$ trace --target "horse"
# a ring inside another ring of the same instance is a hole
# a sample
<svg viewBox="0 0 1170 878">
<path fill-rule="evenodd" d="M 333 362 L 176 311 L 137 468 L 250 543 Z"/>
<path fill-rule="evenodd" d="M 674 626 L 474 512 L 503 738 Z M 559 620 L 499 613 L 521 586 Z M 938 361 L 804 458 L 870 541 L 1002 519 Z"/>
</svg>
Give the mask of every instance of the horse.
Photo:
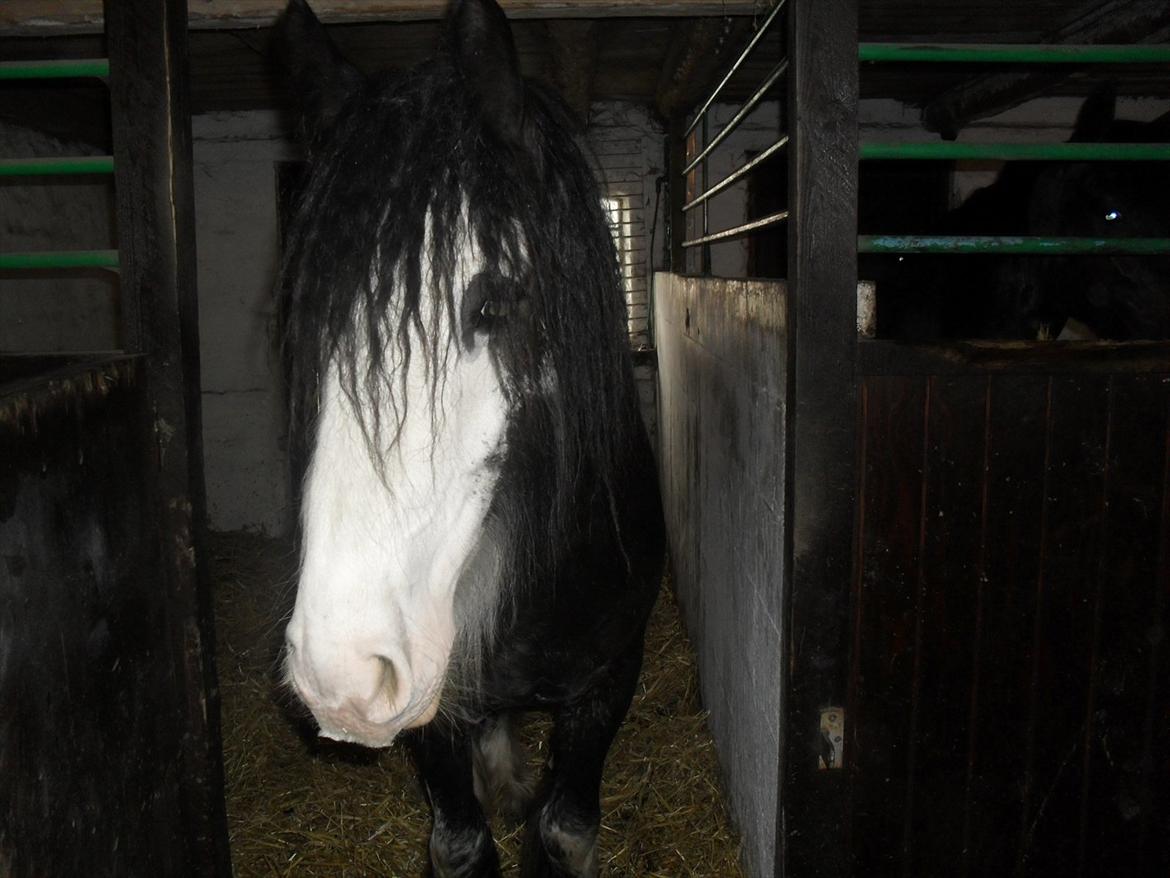
<svg viewBox="0 0 1170 878">
<path fill-rule="evenodd" d="M 1106 255 L 984 256 L 910 255 L 893 262 L 887 256 L 869 260 L 862 271 L 877 278 L 879 336 L 910 340 L 962 338 L 1011 339 L 1047 339 L 1061 336 L 1115 340 L 1170 339 L 1170 257 Z M 962 205 L 946 214 L 932 233 L 948 235 L 1006 235 L 1102 238 L 1115 237 L 1170 237 L 1170 202 L 1160 195 L 1170 187 L 1170 165 L 1163 162 L 1073 162 L 1009 162 L 994 183 L 973 193 Z M 1114 91 L 1108 87 L 1098 90 L 1082 103 L 1071 139 L 1075 142 L 1121 142 L 1154 143 L 1170 141 L 1170 113 L 1148 123 L 1116 120 Z"/>
<path fill-rule="evenodd" d="M 654 457 L 638 407 L 615 249 L 576 123 L 556 97 L 522 78 L 507 19 L 493 0 L 455 0 L 438 54 L 406 73 L 365 76 L 342 57 L 304 0 L 291 0 L 276 28 L 276 49 L 297 100 L 297 126 L 305 141 L 310 170 L 297 215 L 289 228 L 280 281 L 283 349 L 289 372 L 292 425 L 305 431 L 308 456 L 300 513 L 301 559 L 294 607 L 285 637 L 284 676 L 325 737 L 380 749 L 401 739 L 412 755 L 432 814 L 429 861 L 438 876 L 498 876 L 501 867 L 488 820 L 490 810 L 527 820 L 521 871 L 534 876 L 598 875 L 599 787 L 606 755 L 631 702 L 641 667 L 645 628 L 661 582 L 664 528 Z M 530 783 L 516 735 L 517 715 L 532 710 L 552 715 L 548 764 L 539 788 Z"/>
</svg>

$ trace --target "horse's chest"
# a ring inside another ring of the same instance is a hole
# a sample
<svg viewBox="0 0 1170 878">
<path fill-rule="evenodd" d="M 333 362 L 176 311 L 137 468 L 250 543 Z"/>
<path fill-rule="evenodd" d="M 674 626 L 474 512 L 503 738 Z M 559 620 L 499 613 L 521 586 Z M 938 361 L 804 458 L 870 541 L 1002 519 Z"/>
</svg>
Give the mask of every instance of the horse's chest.
<svg viewBox="0 0 1170 878">
<path fill-rule="evenodd" d="M 653 602 L 654 591 L 631 585 L 619 594 L 606 590 L 603 596 L 595 592 L 592 600 L 569 601 L 570 589 L 559 590 L 560 600 L 538 603 L 518 613 L 515 623 L 503 632 L 488 664 L 483 685 L 489 700 L 503 707 L 540 708 L 576 701 L 606 681 L 612 667 L 622 664 L 632 650 L 640 649 L 645 622 Z"/>
</svg>

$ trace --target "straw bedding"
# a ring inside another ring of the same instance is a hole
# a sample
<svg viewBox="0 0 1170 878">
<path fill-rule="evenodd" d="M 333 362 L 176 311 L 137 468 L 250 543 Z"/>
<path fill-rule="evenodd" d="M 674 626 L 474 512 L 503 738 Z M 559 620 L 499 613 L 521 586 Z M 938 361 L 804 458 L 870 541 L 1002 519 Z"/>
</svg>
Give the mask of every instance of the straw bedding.
<svg viewBox="0 0 1170 878">
<path fill-rule="evenodd" d="M 209 552 L 214 583 L 228 815 L 234 868 L 237 876 L 423 876 L 430 816 L 408 759 L 399 746 L 378 752 L 314 738 L 312 726 L 277 687 L 274 667 L 285 615 L 291 606 L 295 560 L 289 543 L 249 534 L 213 534 Z M 648 631 L 645 665 L 637 696 L 608 760 L 602 785 L 601 872 L 611 878 L 700 876 L 741 877 L 738 840 L 723 803 L 715 754 L 700 705 L 694 663 L 666 582 Z M 505 874 L 516 875 L 520 830 L 495 826 Z M 542 764 L 548 720 L 534 714 L 524 730 L 534 764 Z"/>
</svg>

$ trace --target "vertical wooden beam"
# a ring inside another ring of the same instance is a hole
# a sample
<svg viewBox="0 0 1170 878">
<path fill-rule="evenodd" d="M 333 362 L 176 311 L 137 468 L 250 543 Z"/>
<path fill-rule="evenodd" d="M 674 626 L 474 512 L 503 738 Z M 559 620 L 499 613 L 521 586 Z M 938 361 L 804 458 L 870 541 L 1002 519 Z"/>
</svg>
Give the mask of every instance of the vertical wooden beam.
<svg viewBox="0 0 1170 878">
<path fill-rule="evenodd" d="M 856 462 L 856 301 L 858 33 L 858 0 L 789 0 L 789 191 L 793 217 L 788 228 L 788 414 L 786 429 L 784 632 L 784 687 L 781 703 L 780 809 L 777 831 L 777 875 L 832 876 L 849 874 L 846 770 L 818 770 L 818 757 L 823 751 L 819 725 L 821 709 L 845 706 L 849 665 L 849 629 Z"/>
<path fill-rule="evenodd" d="M 121 256 L 122 333 L 124 349 L 145 355 L 158 459 L 159 535 L 170 615 L 168 626 L 181 691 L 174 706 L 186 731 L 182 750 L 189 875 L 230 875 L 224 802 L 218 696 L 214 667 L 209 585 L 199 564 L 205 513 L 201 434 L 199 352 L 190 120 L 188 108 L 187 0 L 105 0 L 117 197 L 118 243 Z"/>
</svg>

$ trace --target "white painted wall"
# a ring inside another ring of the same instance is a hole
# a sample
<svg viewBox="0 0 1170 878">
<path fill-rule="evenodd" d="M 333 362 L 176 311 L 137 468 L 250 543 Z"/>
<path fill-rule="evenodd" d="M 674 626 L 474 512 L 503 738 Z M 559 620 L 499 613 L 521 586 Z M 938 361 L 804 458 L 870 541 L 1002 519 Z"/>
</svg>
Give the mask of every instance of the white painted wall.
<svg viewBox="0 0 1170 878">
<path fill-rule="evenodd" d="M 616 201 L 619 206 L 616 233 L 629 317 L 628 326 L 631 344 L 635 348 L 649 348 L 652 343 L 650 321 L 650 281 L 653 271 L 662 268 L 664 232 L 668 208 L 666 188 L 658 185 L 665 163 L 664 130 L 646 108 L 629 102 L 597 102 L 591 107 L 587 137 L 603 197 Z M 657 376 L 653 365 L 636 365 L 635 375 L 643 416 L 653 444 L 657 445 Z"/>
<path fill-rule="evenodd" d="M 649 277 L 655 267 L 660 267 L 665 216 L 668 207 L 664 188 L 660 194 L 655 181 L 663 174 L 664 154 L 663 128 L 644 107 L 628 102 L 603 102 L 592 105 L 587 134 L 595 165 L 595 172 L 604 196 L 620 204 L 619 243 L 624 285 L 629 313 L 629 328 L 632 344 L 636 347 L 649 346 Z"/>
<path fill-rule="evenodd" d="M 284 138 L 278 116 L 272 112 L 202 114 L 193 119 L 194 174 L 203 400 L 204 450 L 209 519 L 213 529 L 254 529 L 269 533 L 286 533 L 292 524 L 282 382 L 273 337 L 274 286 L 279 258 L 276 189 L 276 162 L 298 158 L 295 149 Z"/>
</svg>

